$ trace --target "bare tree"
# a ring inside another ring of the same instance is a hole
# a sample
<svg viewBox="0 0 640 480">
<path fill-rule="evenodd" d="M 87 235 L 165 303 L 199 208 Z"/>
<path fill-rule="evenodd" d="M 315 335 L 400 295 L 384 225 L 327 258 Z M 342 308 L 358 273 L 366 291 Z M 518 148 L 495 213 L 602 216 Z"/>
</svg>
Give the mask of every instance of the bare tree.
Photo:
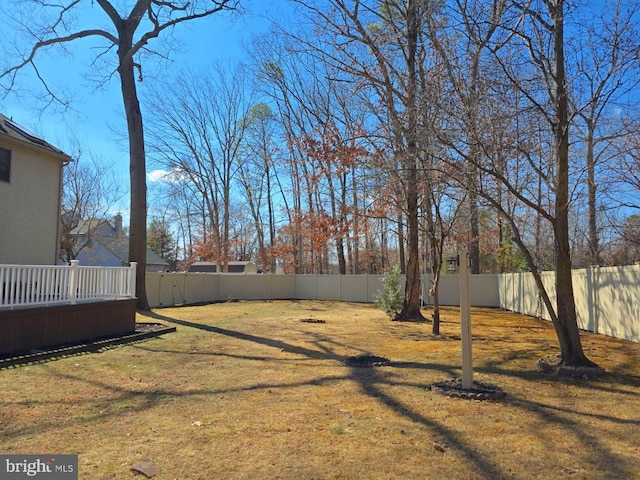
<svg viewBox="0 0 640 480">
<path fill-rule="evenodd" d="M 553 194 L 553 203 L 548 210 L 527 196 L 527 191 L 516 188 L 493 168 L 483 168 L 483 172 L 493 175 L 512 195 L 529 208 L 537 212 L 552 225 L 555 246 L 556 300 L 555 306 L 546 291 L 534 259 L 513 219 L 491 197 L 486 197 L 511 223 L 514 239 L 520 247 L 532 271 L 542 299 L 551 317 L 560 345 L 560 365 L 575 367 L 599 368 L 584 355 L 577 322 L 577 317 L 572 283 L 569 217 L 570 200 L 569 139 L 570 130 L 569 91 L 566 68 L 564 27 L 565 21 L 565 0 L 545 0 L 524 5 L 514 2 L 515 12 L 520 13 L 507 28 L 510 41 L 514 41 L 529 57 L 528 74 L 537 78 L 537 82 L 522 82 L 514 69 L 514 64 L 508 64 L 496 55 L 504 74 L 527 100 L 530 105 L 546 118 L 550 137 L 553 163 L 548 170 L 537 169 L 532 163 L 533 172 L 550 181 L 550 190 Z"/>
<path fill-rule="evenodd" d="M 313 91 L 308 86 L 301 67 L 301 59 L 291 54 L 292 47 L 287 36 L 274 33 L 270 37 L 269 45 L 264 38 L 255 39 L 252 50 L 252 63 L 260 90 L 274 107 L 281 130 L 281 141 L 283 146 L 280 153 L 282 175 L 276 175 L 277 187 L 279 199 L 275 203 L 281 203 L 284 216 L 283 223 L 274 246 L 274 254 L 286 272 L 301 273 L 305 272 L 306 257 L 302 226 L 304 203 L 303 171 L 304 159 L 297 140 L 310 130 L 308 117 L 303 106 L 306 98 L 306 92 Z M 312 205 L 307 205 L 306 209 L 311 209 Z"/>
<path fill-rule="evenodd" d="M 188 267 L 188 263 L 193 256 L 193 249 L 194 243 L 202 226 L 199 220 L 201 217 L 200 212 L 201 204 L 198 192 L 185 174 L 178 167 L 170 170 L 155 170 L 150 173 L 150 205 L 149 216 L 162 218 L 165 222 L 171 226 L 171 230 L 174 234 L 176 246 L 176 269 Z M 153 147 L 150 152 L 150 158 L 153 158 Z M 153 145 L 153 139 L 151 138 L 150 144 Z"/>
<path fill-rule="evenodd" d="M 254 224 L 258 246 L 257 256 L 264 272 L 276 273 L 275 259 L 273 249 L 276 239 L 276 211 L 275 198 L 277 177 L 276 166 L 277 151 L 275 134 L 276 122 L 275 116 L 270 107 L 264 103 L 258 103 L 252 107 L 245 121 L 247 125 L 243 152 L 240 158 L 238 167 L 239 179 L 250 214 Z"/>
<path fill-rule="evenodd" d="M 478 1 L 454 1 L 451 18 L 457 19 L 462 28 L 462 43 L 474 48 L 455 48 L 455 38 L 447 35 L 438 17 L 429 17 L 430 36 L 449 71 L 452 84 L 468 121 L 460 130 L 471 143 L 461 142 L 455 133 L 448 143 L 452 151 L 452 166 L 459 169 L 458 177 L 466 181 L 465 187 L 476 193 L 497 210 L 500 217 L 507 222 L 514 242 L 519 246 L 533 273 L 543 301 L 552 319 L 560 345 L 561 356 L 560 365 L 576 367 L 597 368 L 583 353 L 578 327 L 572 284 L 569 219 L 570 196 L 569 139 L 571 117 L 569 111 L 569 84 L 566 71 L 564 27 L 565 19 L 565 0 L 531 0 L 524 2 L 495 0 L 489 3 Z M 544 287 L 537 262 L 529 247 L 526 229 L 532 218 L 547 220 L 551 226 L 554 241 L 557 301 L 554 305 Z M 522 137 L 518 125 L 521 119 L 529 117 L 532 111 L 545 128 L 539 131 L 544 140 L 537 147 L 534 141 L 536 129 Z M 491 127 L 495 123 L 505 125 L 514 138 L 505 144 Z M 465 53 L 471 58 L 471 75 L 458 56 Z M 504 105 L 507 110 L 502 114 L 493 111 L 489 105 L 494 102 Z M 512 91 L 516 101 L 509 104 L 500 97 Z M 513 115 L 516 124 L 509 127 L 507 115 Z M 529 215 L 529 222 L 520 222 L 523 215 Z M 470 169 L 481 174 L 468 176 Z M 543 161 L 546 151 L 550 161 Z M 507 206 L 517 201 L 517 208 Z M 470 86 L 464 76 L 469 75 Z M 512 141 L 513 147 L 504 149 Z"/>
<path fill-rule="evenodd" d="M 640 125 L 638 122 L 636 112 L 632 110 L 630 119 L 625 119 L 623 129 L 625 133 L 619 138 L 615 144 L 615 151 L 613 167 L 613 171 L 614 181 L 617 187 L 615 193 L 615 197 L 609 200 L 626 210 L 631 209 L 636 211 L 640 210 L 640 201 L 639 197 L 640 189 Z"/>
<path fill-rule="evenodd" d="M 433 323 L 432 332 L 435 336 L 440 334 L 440 312 L 439 289 L 444 256 L 444 250 L 447 240 L 451 238 L 452 231 L 458 219 L 460 209 L 465 202 L 450 197 L 450 181 L 444 172 L 447 167 L 438 166 L 439 160 L 435 157 L 429 156 L 424 161 L 424 170 L 429 173 L 423 178 L 427 191 L 423 197 L 425 232 L 428 248 L 426 263 L 433 277 L 433 283 L 428 293 L 433 299 L 433 308 L 432 317 Z"/>
<path fill-rule="evenodd" d="M 584 142 L 587 193 L 588 233 L 588 256 L 590 265 L 600 265 L 604 262 L 601 256 L 600 228 L 598 224 L 599 198 L 598 191 L 605 188 L 604 176 L 598 175 L 599 167 L 604 166 L 606 171 L 606 161 L 612 157 L 607 153 L 614 141 L 625 132 L 614 110 L 628 107 L 629 95 L 640 83 L 640 70 L 637 60 L 640 38 L 636 21 L 639 5 L 635 2 L 613 0 L 604 2 L 601 15 L 587 14 L 576 27 L 581 48 L 577 48 L 575 54 L 575 77 L 572 82 L 572 101 L 576 114 L 577 132 Z"/>
<path fill-rule="evenodd" d="M 464 175 L 467 193 L 467 205 L 466 212 L 469 230 L 468 239 L 471 268 L 471 273 L 480 273 L 480 259 L 479 238 L 480 234 L 478 196 L 480 178 L 476 166 L 481 160 L 483 153 L 480 147 L 486 124 L 483 99 L 487 97 L 487 93 L 492 83 L 486 73 L 486 58 L 506 9 L 506 0 L 493 0 L 486 2 L 472 2 L 453 0 L 449 7 L 431 11 L 426 17 L 428 36 L 439 56 L 457 98 L 454 118 L 455 132 L 453 138 L 445 139 L 445 143 L 454 143 L 459 154 L 466 158 Z M 450 25 L 459 25 L 461 28 L 446 28 Z"/>
<path fill-rule="evenodd" d="M 68 163 L 63 170 L 63 182 L 60 249 L 59 259 L 64 262 L 68 262 L 77 258 L 78 254 L 90 245 L 100 226 L 100 223 L 106 219 L 110 211 L 123 194 L 110 168 L 93 158 L 88 160 L 84 157 L 78 144 L 74 141 L 75 161 Z M 83 226 L 82 235 L 75 230 L 79 225 Z"/>
<path fill-rule="evenodd" d="M 345 121 L 345 112 L 348 99 L 328 67 L 305 52 L 295 48 L 287 35 L 275 35 L 279 43 L 271 42 L 269 49 L 257 47 L 253 52 L 256 73 L 263 91 L 277 108 L 283 138 L 282 142 L 287 145 L 286 154 L 279 155 L 289 178 L 286 185 L 278 179 L 278 186 L 287 217 L 279 238 L 278 251 L 289 258 L 290 271 L 319 273 L 329 271 L 330 249 L 335 249 L 339 272 L 346 273 L 345 243 L 347 238 L 349 201 L 349 176 L 354 174 L 355 161 L 359 151 L 354 133 L 359 124 Z"/>
<path fill-rule="evenodd" d="M 556 309 L 552 306 L 548 296 L 544 299 L 552 319 L 559 340 L 561 353 L 560 364 L 571 366 L 597 367 L 584 354 L 578 328 L 571 269 L 571 257 L 569 237 L 569 209 L 570 205 L 569 190 L 569 137 L 570 121 L 568 107 L 569 90 L 565 67 L 564 41 L 565 4 L 564 0 L 547 0 L 545 4 L 548 21 L 541 17 L 543 11 L 529 12 L 532 18 L 545 32 L 552 46 L 551 56 L 538 63 L 549 87 L 549 95 L 553 113 L 549 116 L 552 129 L 555 164 L 555 194 L 554 215 L 551 219 L 553 225 L 556 244 Z M 540 290 L 545 290 L 538 276 L 537 284 Z M 530 51 L 534 56 L 541 52 Z"/>
<path fill-rule="evenodd" d="M 376 103 L 379 109 L 384 111 L 387 121 L 379 127 L 385 131 L 392 153 L 390 166 L 398 166 L 399 182 L 402 186 L 403 214 L 406 227 L 407 260 L 405 265 L 406 275 L 404 307 L 396 319 L 401 320 L 424 320 L 420 307 L 419 227 L 418 150 L 418 64 L 419 60 L 422 4 L 416 0 L 401 2 L 386 0 L 373 6 L 359 1 L 332 0 L 326 9 L 313 5 L 309 2 L 299 2 L 310 15 L 325 41 L 319 49 L 317 43 L 305 42 L 305 47 L 313 50 L 318 60 L 331 65 L 333 71 L 342 72 L 343 79 L 366 91 L 371 103 Z"/>
<path fill-rule="evenodd" d="M 36 28 L 30 24 L 23 24 L 33 40 L 26 50 L 19 48 L 22 53 L 21 60 L 0 74 L 0 79 L 7 82 L 5 89 L 9 91 L 15 87 L 19 73 L 30 66 L 43 83 L 51 98 L 57 98 L 45 79 L 38 74 L 37 58 L 52 46 L 60 46 L 86 38 L 95 38 L 101 42 L 96 60 L 114 51 L 117 57 L 114 71 L 108 74 L 116 74 L 119 79 L 127 126 L 130 161 L 130 203 L 129 260 L 138 263 L 136 283 L 136 295 L 138 299 L 138 309 L 149 309 L 145 288 L 147 192 L 146 177 L 146 162 L 143 120 L 139 102 L 136 81 L 142 80 L 142 68 L 139 58 L 151 42 L 162 34 L 168 34 L 179 24 L 210 16 L 218 12 L 235 8 L 238 2 L 231 0 L 198 0 L 192 1 L 140 0 L 115 3 L 109 0 L 96 0 L 91 6 L 110 20 L 111 29 L 101 28 L 103 18 L 98 15 L 86 16 L 96 22 L 94 27 L 81 27 L 77 25 L 77 11 L 85 4 L 79 0 L 69 0 L 55 4 L 44 0 L 31 1 L 36 19 L 42 11 L 50 14 L 48 22 Z"/>
<path fill-rule="evenodd" d="M 206 73 L 185 73 L 171 82 L 173 93 L 172 97 L 162 96 L 156 91 L 148 101 L 154 106 L 150 117 L 150 143 L 155 159 L 165 167 L 177 172 L 198 194 L 203 204 L 207 222 L 204 223 L 200 245 L 208 245 L 207 259 L 217 262 L 219 271 L 225 271 L 230 257 L 230 216 L 232 184 L 240 161 L 240 151 L 247 125 L 246 118 L 251 100 L 245 97 L 245 84 L 241 66 L 226 72 L 220 65 Z"/>
</svg>

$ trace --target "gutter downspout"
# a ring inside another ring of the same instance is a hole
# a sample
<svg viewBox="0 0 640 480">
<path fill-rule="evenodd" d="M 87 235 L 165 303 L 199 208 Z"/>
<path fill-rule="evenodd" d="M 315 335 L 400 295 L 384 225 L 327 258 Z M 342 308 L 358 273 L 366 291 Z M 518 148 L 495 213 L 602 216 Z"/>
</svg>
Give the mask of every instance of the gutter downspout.
<svg viewBox="0 0 640 480">
<path fill-rule="evenodd" d="M 56 227 L 56 238 L 53 265 L 57 265 L 59 260 L 60 246 L 61 229 L 62 217 L 61 219 L 62 211 L 63 181 L 63 174 L 64 168 L 71 160 L 67 161 L 63 160 L 60 162 L 59 175 L 58 196 L 57 215 L 58 219 Z"/>
</svg>

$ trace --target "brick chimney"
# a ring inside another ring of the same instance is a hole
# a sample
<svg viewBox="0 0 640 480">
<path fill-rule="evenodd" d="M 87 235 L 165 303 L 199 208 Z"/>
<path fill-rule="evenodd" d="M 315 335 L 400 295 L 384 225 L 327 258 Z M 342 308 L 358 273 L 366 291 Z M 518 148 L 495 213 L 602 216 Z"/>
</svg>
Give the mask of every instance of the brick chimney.
<svg viewBox="0 0 640 480">
<path fill-rule="evenodd" d="M 117 214 L 116 216 L 115 214 L 114 220 L 115 234 L 116 238 L 121 238 L 122 234 L 122 224 L 123 220 L 121 215 Z"/>
</svg>

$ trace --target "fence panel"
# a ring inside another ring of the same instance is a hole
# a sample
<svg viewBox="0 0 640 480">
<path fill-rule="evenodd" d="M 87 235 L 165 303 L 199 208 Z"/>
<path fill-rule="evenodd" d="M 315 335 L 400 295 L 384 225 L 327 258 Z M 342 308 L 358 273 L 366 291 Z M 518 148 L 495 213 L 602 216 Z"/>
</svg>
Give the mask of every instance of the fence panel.
<svg viewBox="0 0 640 480">
<path fill-rule="evenodd" d="M 315 299 L 320 300 L 340 300 L 341 296 L 341 275 L 315 275 L 316 291 L 316 295 Z"/>
<path fill-rule="evenodd" d="M 340 300 L 351 302 L 361 302 L 365 303 L 373 301 L 373 295 L 370 295 L 370 290 L 369 281 L 371 276 L 365 274 L 363 275 L 343 275 L 340 281 Z M 379 276 L 373 276 L 377 283 L 374 292 L 375 293 L 383 286 L 379 279 Z"/>
<path fill-rule="evenodd" d="M 185 274 L 184 279 L 184 303 L 189 304 L 208 302 L 212 298 L 218 298 L 218 288 L 217 277 L 213 277 L 200 275 L 191 275 Z"/>
<path fill-rule="evenodd" d="M 317 299 L 316 276 L 312 275 L 295 275 L 295 298 L 302 300 L 312 300 Z"/>
<path fill-rule="evenodd" d="M 246 295 L 244 280 L 245 274 L 227 273 L 220 282 L 219 290 L 220 294 L 219 296 L 221 301 L 232 299 L 245 299 L 245 293 Z"/>
<path fill-rule="evenodd" d="M 603 334 L 630 341 L 640 342 L 640 265 L 619 267 L 598 267 L 574 270 L 572 276 L 574 295 L 579 328 L 597 333 Z M 501 274 L 498 279 L 499 287 L 499 306 L 509 310 L 550 320 L 550 315 L 539 297 L 537 287 L 531 273 Z M 541 278 L 552 305 L 556 305 L 555 272 L 541 272 Z"/>
<path fill-rule="evenodd" d="M 640 342 L 640 265 L 620 267 L 608 267 L 594 268 L 591 274 L 590 285 L 593 289 L 591 296 L 592 308 L 582 315 L 587 320 L 586 325 L 590 330 L 607 335 L 632 341 Z"/>
<path fill-rule="evenodd" d="M 289 275 L 277 274 L 255 275 L 248 274 L 244 275 L 245 289 L 245 294 L 247 299 L 258 300 L 287 299 L 291 299 L 295 298 L 295 286 L 293 276 Z"/>
</svg>

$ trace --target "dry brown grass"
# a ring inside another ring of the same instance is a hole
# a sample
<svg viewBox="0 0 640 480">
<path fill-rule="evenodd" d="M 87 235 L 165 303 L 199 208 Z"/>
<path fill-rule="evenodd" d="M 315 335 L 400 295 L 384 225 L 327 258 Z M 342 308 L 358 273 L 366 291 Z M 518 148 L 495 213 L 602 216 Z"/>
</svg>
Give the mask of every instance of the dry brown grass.
<svg viewBox="0 0 640 480">
<path fill-rule="evenodd" d="M 533 370 L 535 360 L 558 350 L 555 336 L 549 323 L 493 309 L 473 309 L 474 380 L 499 386 L 508 394 L 504 400 L 482 402 L 445 397 L 429 391 L 430 384 L 461 375 L 458 310 L 445 308 L 441 337 L 432 337 L 430 324 L 392 323 L 374 306 L 348 303 L 279 301 L 275 302 L 244 302 L 156 310 L 149 316 L 139 316 L 139 321 L 158 321 L 177 328 L 177 332 L 128 346 L 0 371 L 0 450 L 4 453 L 78 453 L 81 479 L 133 478 L 130 467 L 138 461 L 151 461 L 161 469 L 156 479 L 474 479 L 640 479 L 640 345 L 591 334 L 582 336 L 586 353 L 608 371 L 604 377 L 589 380 L 551 378 Z M 364 352 L 390 358 L 392 365 L 368 369 L 346 367 L 342 360 Z M 322 319 L 325 323 L 301 323 L 302 318 Z"/>
</svg>

